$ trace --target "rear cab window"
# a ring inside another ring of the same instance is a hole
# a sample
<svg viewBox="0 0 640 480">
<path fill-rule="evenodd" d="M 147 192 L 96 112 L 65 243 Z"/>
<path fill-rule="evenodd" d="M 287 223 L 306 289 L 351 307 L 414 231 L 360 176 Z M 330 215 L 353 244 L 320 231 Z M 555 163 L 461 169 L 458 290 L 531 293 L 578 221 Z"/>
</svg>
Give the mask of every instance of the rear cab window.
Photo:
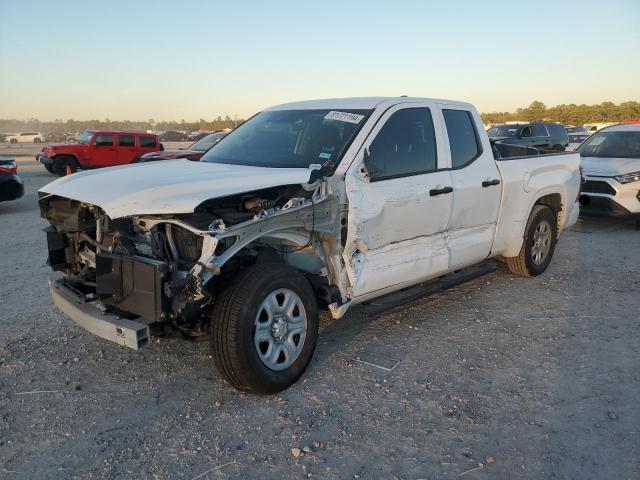
<svg viewBox="0 0 640 480">
<path fill-rule="evenodd" d="M 449 141 L 452 168 L 461 168 L 472 162 L 482 153 L 482 150 L 471 112 L 465 110 L 443 109 L 442 111 Z"/>
</svg>

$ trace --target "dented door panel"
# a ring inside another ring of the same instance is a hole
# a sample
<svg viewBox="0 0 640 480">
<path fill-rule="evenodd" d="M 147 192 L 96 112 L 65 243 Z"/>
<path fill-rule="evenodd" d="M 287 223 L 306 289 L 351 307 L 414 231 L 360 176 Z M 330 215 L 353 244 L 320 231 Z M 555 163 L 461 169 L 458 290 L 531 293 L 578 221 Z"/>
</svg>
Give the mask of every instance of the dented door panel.
<svg viewBox="0 0 640 480">
<path fill-rule="evenodd" d="M 352 291 L 352 298 L 370 294 L 375 291 L 389 288 L 395 285 L 416 283 L 449 269 L 450 257 L 447 230 L 452 207 L 452 194 L 431 195 L 431 191 L 452 185 L 451 171 L 445 170 L 370 182 L 361 154 L 345 177 L 346 194 L 349 202 L 348 235 L 343 256 Z M 436 140 L 438 168 L 443 168 L 441 136 L 441 125 L 438 118 L 433 115 L 433 127 Z M 368 148 L 387 121 L 399 108 L 389 110 L 383 117 L 363 148 Z M 419 107 L 433 109 L 431 104 L 412 104 L 411 108 Z"/>
</svg>

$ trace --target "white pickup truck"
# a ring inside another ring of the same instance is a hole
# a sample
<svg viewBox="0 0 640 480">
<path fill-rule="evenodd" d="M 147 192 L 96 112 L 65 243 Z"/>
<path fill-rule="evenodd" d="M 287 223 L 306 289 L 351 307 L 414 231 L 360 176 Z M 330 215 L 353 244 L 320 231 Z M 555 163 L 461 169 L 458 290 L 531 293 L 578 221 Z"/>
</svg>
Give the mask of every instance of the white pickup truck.
<svg viewBox="0 0 640 480">
<path fill-rule="evenodd" d="M 52 277 L 49 284 L 55 304 L 73 320 L 97 335 L 136 349 L 148 342 L 150 334 L 170 330 L 190 337 L 209 336 L 216 366 L 227 381 L 240 390 L 266 393 L 281 391 L 297 380 L 310 362 L 319 332 L 318 309 L 326 308 L 338 319 L 352 306 L 468 267 L 491 257 L 501 257 L 515 274 L 533 276 L 543 273 L 551 260 L 559 233 L 574 223 L 579 213 L 580 159 L 576 152 L 497 159 L 475 107 L 464 102 L 402 97 L 338 99 L 298 102 L 273 107 L 260 112 L 223 139 L 198 162 L 181 160 L 146 163 L 81 172 L 56 180 L 39 190 L 41 215 L 52 224 L 46 230 Z"/>
</svg>

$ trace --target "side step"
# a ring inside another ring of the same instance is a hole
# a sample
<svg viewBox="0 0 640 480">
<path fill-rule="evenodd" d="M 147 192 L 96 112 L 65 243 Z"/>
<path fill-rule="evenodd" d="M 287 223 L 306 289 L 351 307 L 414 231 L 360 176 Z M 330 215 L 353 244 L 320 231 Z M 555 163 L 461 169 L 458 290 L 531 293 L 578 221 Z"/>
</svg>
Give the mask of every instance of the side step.
<svg viewBox="0 0 640 480">
<path fill-rule="evenodd" d="M 350 310 L 348 314 L 360 316 L 371 317 L 378 315 L 384 312 L 400 306 L 409 304 L 415 301 L 433 294 L 438 293 L 458 285 L 495 271 L 497 267 L 493 261 L 486 261 L 488 262 L 475 266 L 469 267 L 454 273 L 441 277 L 437 279 L 398 291 L 364 303 Z"/>
<path fill-rule="evenodd" d="M 98 308 L 87 301 L 81 293 L 74 290 L 63 282 L 58 274 L 53 274 L 48 281 L 52 298 L 56 307 L 80 326 L 95 335 L 118 344 L 137 350 L 149 344 L 150 340 L 150 330 L 147 324 L 136 321 L 121 318 L 117 315 L 101 312 Z"/>
</svg>

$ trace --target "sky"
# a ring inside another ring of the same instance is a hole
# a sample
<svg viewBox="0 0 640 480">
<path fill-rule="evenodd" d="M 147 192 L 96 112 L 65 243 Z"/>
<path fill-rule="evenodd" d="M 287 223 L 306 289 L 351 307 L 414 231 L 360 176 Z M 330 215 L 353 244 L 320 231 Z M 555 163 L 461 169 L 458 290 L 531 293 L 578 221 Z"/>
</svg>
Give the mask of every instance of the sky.
<svg viewBox="0 0 640 480">
<path fill-rule="evenodd" d="M 358 96 L 419 96 L 471 101 L 481 111 L 512 111 L 537 99 L 550 106 L 562 103 L 592 103 L 640 100 L 640 0 L 544 0 L 528 1 L 416 0 L 228 1 L 54 1 L 0 0 L 0 118 L 148 120 L 212 119 L 218 115 L 245 118 L 270 105 L 298 100 Z"/>
</svg>

